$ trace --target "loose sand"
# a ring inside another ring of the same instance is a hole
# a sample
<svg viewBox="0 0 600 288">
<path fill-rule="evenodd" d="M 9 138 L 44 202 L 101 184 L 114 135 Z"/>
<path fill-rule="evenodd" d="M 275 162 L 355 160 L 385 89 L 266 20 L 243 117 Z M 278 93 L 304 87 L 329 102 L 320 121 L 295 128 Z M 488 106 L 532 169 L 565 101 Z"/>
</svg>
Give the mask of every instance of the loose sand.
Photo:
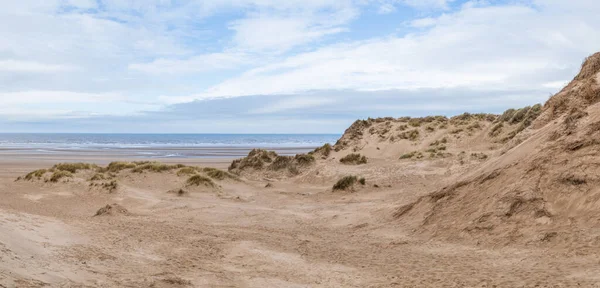
<svg viewBox="0 0 600 288">
<path fill-rule="evenodd" d="M 592 56 L 572 83 L 543 106 L 507 112 L 504 116 L 467 114 L 452 118 L 432 117 L 418 119 L 386 118 L 357 121 L 331 149 L 325 147 L 311 156 L 281 157 L 259 151 L 230 167 L 234 175 L 204 167 L 227 169 L 233 159 L 189 160 L 184 163 L 200 168 L 121 164 L 125 168 L 81 170 L 51 182 L 52 172 L 38 172 L 25 181 L 24 176 L 35 169 L 50 169 L 54 163 L 6 155 L 0 164 L 0 287 L 600 287 L 600 177 L 600 148 L 600 90 L 599 83 L 600 54 Z M 75 159 L 70 156 L 61 160 L 93 162 L 105 166 L 112 158 Z M 334 191 L 333 185 L 344 176 L 357 176 L 347 186 Z M 340 161 L 344 156 L 357 161 Z"/>
</svg>

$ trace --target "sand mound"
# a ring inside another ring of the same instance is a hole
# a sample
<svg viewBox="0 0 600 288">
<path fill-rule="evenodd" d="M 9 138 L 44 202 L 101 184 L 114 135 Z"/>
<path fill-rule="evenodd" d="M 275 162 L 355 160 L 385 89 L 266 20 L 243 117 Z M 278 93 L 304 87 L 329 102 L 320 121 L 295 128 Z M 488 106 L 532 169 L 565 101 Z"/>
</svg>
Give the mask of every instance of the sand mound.
<svg viewBox="0 0 600 288">
<path fill-rule="evenodd" d="M 120 205 L 115 203 L 116 204 L 109 204 L 101 208 L 96 212 L 95 216 L 105 216 L 130 215 L 129 211 L 127 209 Z"/>
<path fill-rule="evenodd" d="M 600 227 L 600 164 L 600 104 L 593 104 L 598 101 L 583 94 L 590 89 L 597 89 L 597 84 L 589 79 L 597 79 L 599 70 L 600 54 L 594 54 L 584 63 L 582 71 L 569 85 L 546 103 L 535 130 L 528 131 L 529 136 L 515 147 L 451 185 L 420 198 L 416 201 L 399 207 L 393 216 L 409 225 L 415 226 L 416 232 L 433 237 L 455 240 L 472 240 L 481 243 L 497 244 L 528 243 L 581 244 L 600 243 L 597 236 L 590 232 Z M 568 111 L 560 107 L 557 103 L 571 107 Z M 559 119 L 550 123 L 547 117 Z"/>
</svg>

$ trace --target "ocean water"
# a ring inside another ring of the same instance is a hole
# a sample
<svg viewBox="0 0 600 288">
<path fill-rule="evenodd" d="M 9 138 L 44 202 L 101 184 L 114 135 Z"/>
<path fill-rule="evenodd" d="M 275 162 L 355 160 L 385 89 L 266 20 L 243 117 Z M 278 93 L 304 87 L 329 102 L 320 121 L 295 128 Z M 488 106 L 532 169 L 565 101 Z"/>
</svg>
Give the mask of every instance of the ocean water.
<svg viewBox="0 0 600 288">
<path fill-rule="evenodd" d="M 236 157 L 246 155 L 252 148 L 260 148 L 274 150 L 284 155 L 290 155 L 307 152 L 326 143 L 335 143 L 341 135 L 335 134 L 46 134 L 26 133 L 18 134 L 0 134 L 0 149 L 1 153 L 42 154 L 70 154 L 105 155 L 144 158 L 183 158 L 206 157 Z"/>
</svg>

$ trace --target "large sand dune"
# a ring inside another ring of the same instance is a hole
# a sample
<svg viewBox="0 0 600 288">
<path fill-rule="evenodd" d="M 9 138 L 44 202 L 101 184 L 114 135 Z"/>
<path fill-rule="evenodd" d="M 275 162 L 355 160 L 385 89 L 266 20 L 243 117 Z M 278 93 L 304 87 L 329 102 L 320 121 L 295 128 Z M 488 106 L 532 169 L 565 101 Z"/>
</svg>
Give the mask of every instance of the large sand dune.
<svg viewBox="0 0 600 288">
<path fill-rule="evenodd" d="M 361 119 L 352 125 L 335 145 L 325 146 L 307 155 L 288 157 L 260 150 L 252 151 L 248 157 L 230 163 L 216 163 L 222 170 L 206 167 L 201 163 L 172 164 L 123 162 L 100 166 L 90 164 L 52 165 L 36 162 L 1 162 L 0 172 L 0 287 L 599 287 L 600 209 L 599 171 L 600 118 L 599 89 L 600 54 L 590 56 L 573 82 L 545 104 L 508 111 L 502 115 L 468 114 L 451 117 Z"/>
</svg>

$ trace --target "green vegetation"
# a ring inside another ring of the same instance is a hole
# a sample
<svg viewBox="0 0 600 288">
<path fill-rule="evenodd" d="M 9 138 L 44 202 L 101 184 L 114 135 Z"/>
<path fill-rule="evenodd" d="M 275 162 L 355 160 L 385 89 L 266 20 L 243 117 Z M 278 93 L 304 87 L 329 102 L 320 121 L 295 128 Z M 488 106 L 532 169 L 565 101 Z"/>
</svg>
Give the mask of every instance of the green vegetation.
<svg viewBox="0 0 600 288">
<path fill-rule="evenodd" d="M 214 187 L 216 186 L 214 182 L 210 178 L 200 175 L 195 175 L 188 178 L 188 180 L 186 182 L 188 186 L 198 186 L 203 185 L 209 187 Z"/>
<path fill-rule="evenodd" d="M 233 178 L 235 177 L 227 172 L 226 172 L 219 169 L 207 167 L 202 170 L 209 176 L 209 177 L 218 180 L 222 180 L 226 178 Z"/>
<path fill-rule="evenodd" d="M 180 169 L 177 173 L 178 176 L 187 176 L 195 174 L 198 172 L 198 168 L 197 167 L 193 167 L 187 166 L 189 167 L 184 167 Z"/>
<path fill-rule="evenodd" d="M 103 183 L 101 187 L 107 190 L 111 193 L 117 190 L 118 186 L 117 181 L 113 181 L 107 183 Z"/>
<path fill-rule="evenodd" d="M 332 150 L 332 148 L 331 144 L 327 143 L 322 146 L 317 148 L 313 151 L 309 153 L 309 155 L 318 154 L 322 155 L 325 158 L 327 158 L 330 154 Z"/>
<path fill-rule="evenodd" d="M 106 170 L 110 172 L 119 172 L 123 170 L 135 168 L 137 165 L 136 163 L 128 162 L 112 162 L 107 166 Z"/>
<path fill-rule="evenodd" d="M 73 174 L 71 172 L 67 171 L 60 171 L 60 170 L 54 172 L 49 180 L 50 182 L 55 183 L 64 178 L 72 178 L 73 176 Z"/>
<path fill-rule="evenodd" d="M 366 164 L 368 160 L 367 160 L 366 156 L 361 156 L 361 154 L 356 154 L 352 153 L 354 154 L 349 154 L 346 156 L 340 159 L 340 162 L 347 165 L 357 165 Z"/>
<path fill-rule="evenodd" d="M 71 173 L 76 173 L 80 170 L 89 170 L 98 168 L 98 166 L 94 164 L 84 163 L 60 163 L 55 165 L 54 165 L 51 170 L 66 171 L 70 172 Z"/>
<path fill-rule="evenodd" d="M 40 169 L 29 173 L 24 177 L 25 180 L 30 181 L 34 179 L 34 178 L 38 179 L 38 180 L 42 178 L 44 174 L 48 172 L 48 170 L 44 169 Z"/>
<path fill-rule="evenodd" d="M 401 139 L 407 139 L 411 141 L 416 141 L 418 138 L 420 134 L 419 130 L 415 129 L 414 130 L 406 131 L 402 133 L 401 133 L 397 136 Z"/>
<path fill-rule="evenodd" d="M 105 180 L 106 178 L 106 176 L 102 173 L 96 173 L 95 175 L 91 177 L 90 181 L 98 181 Z"/>
<path fill-rule="evenodd" d="M 144 164 L 143 164 L 136 167 L 132 169 L 132 172 L 137 173 L 142 173 L 146 171 L 148 171 L 158 173 L 162 172 L 169 171 L 185 167 L 186 166 L 181 164 L 171 165 L 164 164 L 157 162 L 152 162 Z"/>
<path fill-rule="evenodd" d="M 433 141 L 435 142 L 430 143 L 430 146 L 437 146 L 442 144 L 446 144 L 448 141 L 449 140 L 445 137 L 439 140 Z"/>
<path fill-rule="evenodd" d="M 356 176 L 345 176 L 336 183 L 333 187 L 333 189 L 334 191 L 339 190 L 347 190 L 353 187 L 354 185 L 358 180 Z"/>
</svg>

